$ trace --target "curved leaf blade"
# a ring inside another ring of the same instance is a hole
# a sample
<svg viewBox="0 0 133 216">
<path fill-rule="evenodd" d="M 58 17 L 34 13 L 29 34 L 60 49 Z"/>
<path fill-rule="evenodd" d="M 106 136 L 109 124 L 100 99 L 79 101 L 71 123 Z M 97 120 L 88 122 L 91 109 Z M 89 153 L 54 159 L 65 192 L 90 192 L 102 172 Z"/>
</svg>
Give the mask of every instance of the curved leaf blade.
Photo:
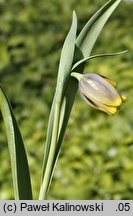
<svg viewBox="0 0 133 216">
<path fill-rule="evenodd" d="M 111 0 L 107 2 L 101 9 L 97 11 L 87 23 L 82 30 L 79 35 L 76 42 L 77 46 L 82 52 L 83 56 L 85 57 L 89 56 L 96 41 L 102 29 L 110 16 L 121 1 L 122 0 Z"/>
<path fill-rule="evenodd" d="M 13 185 L 15 198 L 17 200 L 31 200 L 32 198 L 32 193 L 30 177 L 29 170 L 26 153 L 25 150 L 21 134 L 16 121 L 11 105 L 7 96 L 2 86 L 0 84 L 0 107 L 5 125 L 6 132 L 7 136 L 9 150 L 11 165 L 13 181 Z"/>
<path fill-rule="evenodd" d="M 76 62 L 72 68 L 72 70 L 74 70 L 83 64 L 92 59 L 104 57 L 116 56 L 117 55 L 123 54 L 127 52 L 127 50 L 119 52 L 113 52 L 109 53 L 99 54 L 87 57 L 88 58 L 84 58 L 77 62 Z"/>
</svg>

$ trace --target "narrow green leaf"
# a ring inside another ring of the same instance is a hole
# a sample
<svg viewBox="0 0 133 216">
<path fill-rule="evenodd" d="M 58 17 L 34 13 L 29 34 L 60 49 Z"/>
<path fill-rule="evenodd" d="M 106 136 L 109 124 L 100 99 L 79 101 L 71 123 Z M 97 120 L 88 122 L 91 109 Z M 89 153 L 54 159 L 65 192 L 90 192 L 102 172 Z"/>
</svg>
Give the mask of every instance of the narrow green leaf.
<svg viewBox="0 0 133 216">
<path fill-rule="evenodd" d="M 82 52 L 83 56 L 85 57 L 89 56 L 96 41 L 103 27 L 112 13 L 121 1 L 122 0 L 110 0 L 98 11 L 93 16 L 88 22 L 82 30 L 79 35 L 76 42 L 77 45 Z"/>
<path fill-rule="evenodd" d="M 106 57 L 114 56 L 126 53 L 127 51 L 126 49 L 125 51 L 117 52 L 107 53 L 103 54 L 99 54 L 91 56 L 88 57 L 80 60 L 81 61 L 76 62 L 72 68 L 72 70 L 74 70 L 83 64 L 90 60 L 95 58 Z"/>
<path fill-rule="evenodd" d="M 77 19 L 76 14 L 77 13 L 73 12 L 73 19 L 71 27 L 69 32 L 66 38 L 62 49 L 59 67 L 58 73 L 57 84 L 56 90 L 52 106 L 48 125 L 48 129 L 45 147 L 45 151 L 44 155 L 42 173 L 42 183 L 40 192 L 39 199 L 44 199 L 48 190 L 52 176 L 53 171 L 53 167 L 54 165 L 51 156 L 51 148 L 53 152 L 53 159 L 56 151 L 56 148 L 58 133 L 54 143 L 54 148 L 53 148 L 53 144 L 51 144 L 53 141 L 54 132 L 55 130 L 53 122 L 55 122 L 55 120 L 57 116 L 60 112 L 60 108 L 58 110 L 59 113 L 56 112 L 57 103 L 59 107 L 62 100 L 64 90 L 65 90 L 71 71 L 73 61 L 75 46 L 77 27 Z M 56 127 L 60 125 L 56 123 L 55 123 Z M 48 169 L 50 169 L 49 175 L 48 173 Z M 60 128 L 56 128 L 57 131 Z M 51 162 L 53 164 L 50 164 L 50 160 Z"/>
<path fill-rule="evenodd" d="M 16 201 L 17 200 L 31 200 L 32 198 L 32 193 L 30 177 L 29 170 L 26 153 L 25 150 L 21 134 L 20 133 L 16 120 L 14 116 L 12 108 L 8 98 L 2 86 L 0 84 L 0 107 L 4 121 L 5 125 L 8 142 L 11 165 L 13 180 L 14 193 Z"/>
<path fill-rule="evenodd" d="M 57 82 L 57 91 L 59 87 L 60 89 L 61 87 L 61 92 L 63 87 L 64 90 L 66 86 L 66 84 L 70 75 L 71 68 L 72 66 L 74 53 L 75 47 L 76 36 L 77 30 L 77 19 L 75 11 L 73 13 L 73 19 L 71 27 L 69 32 L 64 43 L 61 54 L 59 66 Z"/>
</svg>

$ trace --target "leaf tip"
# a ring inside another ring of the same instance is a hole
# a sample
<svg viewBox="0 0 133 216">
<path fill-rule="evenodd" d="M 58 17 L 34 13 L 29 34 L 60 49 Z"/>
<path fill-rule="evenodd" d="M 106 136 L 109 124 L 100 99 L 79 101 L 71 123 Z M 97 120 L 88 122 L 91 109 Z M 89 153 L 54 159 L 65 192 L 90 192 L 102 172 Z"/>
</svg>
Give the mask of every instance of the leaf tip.
<svg viewBox="0 0 133 216">
<path fill-rule="evenodd" d="M 77 17 L 76 12 L 77 11 L 73 10 L 73 19 L 76 19 L 77 21 Z"/>
</svg>

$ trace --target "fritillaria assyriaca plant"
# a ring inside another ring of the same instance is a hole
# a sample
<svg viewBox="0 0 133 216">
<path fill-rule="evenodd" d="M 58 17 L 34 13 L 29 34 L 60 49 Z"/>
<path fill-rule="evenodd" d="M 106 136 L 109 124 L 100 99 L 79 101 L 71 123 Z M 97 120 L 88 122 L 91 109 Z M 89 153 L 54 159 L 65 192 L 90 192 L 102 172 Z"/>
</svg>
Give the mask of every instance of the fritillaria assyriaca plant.
<svg viewBox="0 0 133 216">
<path fill-rule="evenodd" d="M 112 13 L 121 1 L 122 0 L 110 0 L 99 10 L 93 15 L 80 32 L 77 37 L 77 20 L 76 13 L 73 11 L 73 17 L 72 24 L 64 43 L 61 54 L 58 72 L 57 83 L 54 97 L 49 118 L 48 126 L 43 158 L 42 175 L 39 195 L 38 199 L 42 200 L 47 198 L 48 193 L 54 171 L 59 155 L 63 138 L 78 87 L 78 81 L 71 76 L 79 77 L 79 87 L 80 93 L 83 99 L 94 108 L 101 110 L 109 114 L 115 114 L 122 104 L 126 97 L 121 96 L 117 91 L 114 82 L 107 78 L 97 74 L 90 74 L 82 75 L 86 62 L 94 58 L 113 56 L 124 53 L 124 52 L 101 54 L 91 56 L 92 49 L 103 27 Z M 11 164 L 14 194 L 15 199 L 20 200 L 33 199 L 30 175 L 25 149 L 22 137 L 9 100 L 2 86 L 0 86 L 0 107 L 5 125 L 7 136 Z"/>
</svg>

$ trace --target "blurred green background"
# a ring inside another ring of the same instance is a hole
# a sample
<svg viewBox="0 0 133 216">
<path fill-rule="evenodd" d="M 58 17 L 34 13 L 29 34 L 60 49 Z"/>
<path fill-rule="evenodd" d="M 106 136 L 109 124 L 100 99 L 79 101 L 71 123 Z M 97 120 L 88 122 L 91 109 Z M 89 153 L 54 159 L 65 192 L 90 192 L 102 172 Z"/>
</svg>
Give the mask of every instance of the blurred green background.
<svg viewBox="0 0 133 216">
<path fill-rule="evenodd" d="M 64 139 L 62 149 L 49 194 L 48 199 L 133 199 L 133 136 L 132 132 L 133 126 L 133 72 L 132 68 L 133 54 L 133 3 L 128 3 L 128 1 L 123 1 L 117 8 L 104 28 L 93 50 L 93 54 L 115 51 L 120 51 L 128 49 L 128 53 L 118 56 L 92 60 L 87 65 L 85 72 L 94 72 L 104 74 L 117 81 L 119 91 L 127 96 L 127 100 L 119 112 L 114 116 L 109 116 L 88 106 L 77 94 L 75 102 Z M 78 31 L 80 31 L 83 26 L 88 20 L 103 4 L 107 2 L 106 0 L 50 0 L 0 0 L 0 81 L 5 87 L 10 99 L 24 139 L 30 167 L 34 194 L 34 199 L 37 199 L 39 191 L 42 159 L 49 113 L 55 88 L 59 59 L 61 49 L 66 35 L 69 29 L 71 23 L 72 11 L 76 10 L 79 22 Z M 9 155 L 4 127 L 1 115 L 0 118 L 0 199 L 14 199 L 13 194 Z"/>
</svg>

